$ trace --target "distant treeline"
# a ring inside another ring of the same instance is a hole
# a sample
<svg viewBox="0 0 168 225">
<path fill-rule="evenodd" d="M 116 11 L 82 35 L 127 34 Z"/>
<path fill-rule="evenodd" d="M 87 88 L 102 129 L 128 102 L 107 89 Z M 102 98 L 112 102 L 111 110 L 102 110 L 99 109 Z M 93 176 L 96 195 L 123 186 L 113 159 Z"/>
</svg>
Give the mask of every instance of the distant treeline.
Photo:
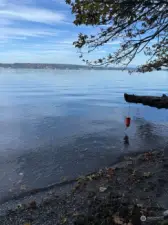
<svg viewBox="0 0 168 225">
<path fill-rule="evenodd" d="M 118 68 L 112 67 L 92 67 L 80 65 L 64 64 L 46 64 L 30 63 L 16 63 L 10 64 L 4 63 L 0 63 L 0 68 L 4 68 L 21 69 L 62 69 L 79 70 L 81 69 L 86 70 L 92 70 L 90 69 L 99 70 L 123 70 L 123 68 L 121 67 L 116 67 Z"/>
<path fill-rule="evenodd" d="M 0 68 L 4 68 L 19 69 L 54 69 L 71 70 L 105 70 L 132 70 L 136 69 L 134 68 L 128 67 L 130 68 L 125 69 L 122 67 L 106 67 L 88 66 L 81 65 L 65 64 L 56 64 L 38 63 L 16 63 L 10 64 L 4 63 L 0 63 Z M 163 69 L 163 70 L 167 70 L 168 71 L 167 69 Z"/>
</svg>

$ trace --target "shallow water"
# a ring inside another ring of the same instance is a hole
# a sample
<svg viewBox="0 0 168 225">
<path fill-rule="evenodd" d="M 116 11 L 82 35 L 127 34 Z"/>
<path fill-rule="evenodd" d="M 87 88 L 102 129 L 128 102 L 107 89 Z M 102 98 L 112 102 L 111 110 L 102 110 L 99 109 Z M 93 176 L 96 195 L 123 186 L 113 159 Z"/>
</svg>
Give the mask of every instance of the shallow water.
<svg viewBox="0 0 168 225">
<path fill-rule="evenodd" d="M 55 183 L 60 182 L 65 179 L 71 179 L 77 176 L 95 171 L 97 169 L 114 163 L 120 155 L 130 152 L 149 150 L 153 148 L 162 149 L 167 144 L 168 124 L 168 117 L 167 110 L 159 110 L 145 106 L 137 105 L 129 105 L 124 101 L 123 92 L 150 95 L 158 95 L 167 94 L 168 82 L 168 73 L 164 71 L 141 75 L 130 75 L 126 72 L 112 71 L 67 71 L 59 70 L 55 71 L 47 70 L 1 70 L 0 75 L 0 189 L 0 196 L 12 196 L 14 193 L 27 190 L 46 186 Z M 129 113 L 132 119 L 131 127 L 125 132 L 124 119 Z M 126 134 L 129 138 L 124 138 Z"/>
</svg>

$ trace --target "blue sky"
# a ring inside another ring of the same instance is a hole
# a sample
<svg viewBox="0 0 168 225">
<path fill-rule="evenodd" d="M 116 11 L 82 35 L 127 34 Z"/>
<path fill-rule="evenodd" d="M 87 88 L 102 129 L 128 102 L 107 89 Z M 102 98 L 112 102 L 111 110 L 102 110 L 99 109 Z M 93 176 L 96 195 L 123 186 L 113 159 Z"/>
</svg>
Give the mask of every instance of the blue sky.
<svg viewBox="0 0 168 225">
<path fill-rule="evenodd" d="M 69 6 L 65 4 L 65 0 L 0 0 L 0 29 L 1 33 L 0 38 L 0 62 L 3 63 L 26 62 L 49 63 L 62 63 L 83 64 L 76 49 L 72 44 L 77 38 L 79 32 L 83 32 L 89 34 L 94 33 L 99 31 L 99 28 L 85 27 L 86 26 L 77 27 L 72 23 L 73 19 Z M 111 42 L 102 48 L 87 56 L 88 59 L 96 59 L 96 57 L 104 56 L 111 52 L 115 51 L 119 44 L 119 42 Z M 134 64 L 138 64 L 144 61 L 141 54 L 134 62 Z"/>
</svg>

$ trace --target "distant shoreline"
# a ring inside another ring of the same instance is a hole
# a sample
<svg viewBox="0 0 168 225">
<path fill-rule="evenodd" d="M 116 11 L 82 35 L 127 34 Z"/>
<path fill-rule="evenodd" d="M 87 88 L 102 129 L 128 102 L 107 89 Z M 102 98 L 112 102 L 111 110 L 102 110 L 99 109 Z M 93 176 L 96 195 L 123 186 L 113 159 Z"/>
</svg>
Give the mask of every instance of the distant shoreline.
<svg viewBox="0 0 168 225">
<path fill-rule="evenodd" d="M 134 68 L 129 68 L 125 69 L 121 67 L 100 67 L 94 66 L 96 67 L 91 67 L 83 65 L 64 64 L 56 64 L 38 63 L 0 63 L 0 68 L 9 69 L 54 69 L 75 70 L 81 70 L 79 69 L 86 70 L 134 70 Z"/>
<path fill-rule="evenodd" d="M 134 70 L 137 68 L 133 67 L 124 68 L 122 67 L 107 67 L 93 66 L 91 67 L 83 65 L 64 64 L 57 64 L 39 63 L 0 63 L 0 68 L 7 69 L 49 69 L 56 70 L 54 69 L 67 70 L 102 70 L 127 71 Z M 163 69 L 160 71 L 168 71 L 167 69 Z"/>
</svg>

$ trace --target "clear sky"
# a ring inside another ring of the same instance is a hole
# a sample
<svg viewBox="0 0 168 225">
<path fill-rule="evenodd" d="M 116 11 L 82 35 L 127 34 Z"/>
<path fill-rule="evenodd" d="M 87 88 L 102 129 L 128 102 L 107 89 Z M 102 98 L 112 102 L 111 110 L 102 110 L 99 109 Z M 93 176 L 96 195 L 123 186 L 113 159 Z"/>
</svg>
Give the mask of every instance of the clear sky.
<svg viewBox="0 0 168 225">
<path fill-rule="evenodd" d="M 68 5 L 66 5 L 64 0 L 0 0 L 0 62 L 3 63 L 23 62 L 52 63 L 62 63 L 83 64 L 76 49 L 72 44 L 77 38 L 78 33 L 83 32 L 89 34 L 97 32 L 100 28 L 84 27 L 86 26 L 76 27 L 73 23 L 73 16 L 71 15 L 71 11 Z M 88 56 L 90 60 L 97 57 L 108 55 L 106 54 L 113 51 L 118 47 L 119 43 L 117 41 L 112 43 L 108 43 L 107 45 Z M 143 60 L 143 56 L 138 56 L 134 64 L 139 64 Z"/>
</svg>

